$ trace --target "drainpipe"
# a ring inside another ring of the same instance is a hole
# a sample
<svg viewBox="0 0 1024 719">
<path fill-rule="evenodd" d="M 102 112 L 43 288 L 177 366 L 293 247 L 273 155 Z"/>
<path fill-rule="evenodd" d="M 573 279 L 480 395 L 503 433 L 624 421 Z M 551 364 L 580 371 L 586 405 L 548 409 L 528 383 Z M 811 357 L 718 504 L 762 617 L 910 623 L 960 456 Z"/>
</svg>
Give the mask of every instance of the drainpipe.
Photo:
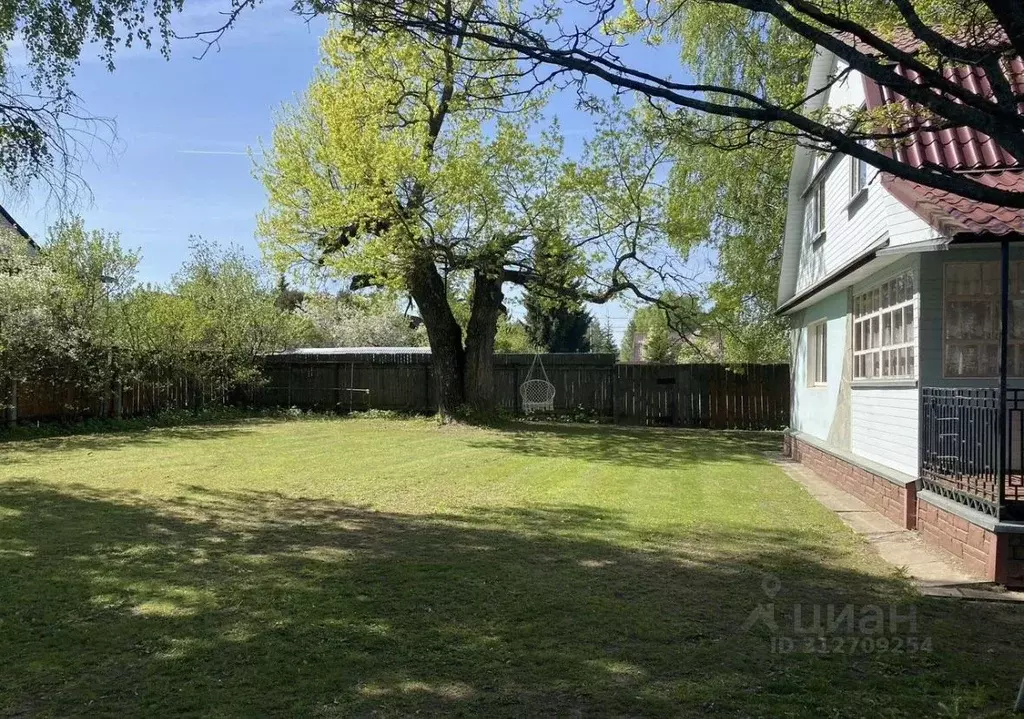
<svg viewBox="0 0 1024 719">
<path fill-rule="evenodd" d="M 1000 340 L 999 363 L 998 416 L 996 427 L 996 435 L 998 444 L 997 461 L 997 479 L 996 518 L 1001 519 L 1004 515 L 1006 470 L 1007 466 L 1007 441 L 1008 437 L 1007 398 L 1007 357 L 1008 351 L 1009 317 L 1008 297 L 1009 293 L 1009 242 L 1005 238 L 1001 240 L 1000 279 Z"/>
</svg>

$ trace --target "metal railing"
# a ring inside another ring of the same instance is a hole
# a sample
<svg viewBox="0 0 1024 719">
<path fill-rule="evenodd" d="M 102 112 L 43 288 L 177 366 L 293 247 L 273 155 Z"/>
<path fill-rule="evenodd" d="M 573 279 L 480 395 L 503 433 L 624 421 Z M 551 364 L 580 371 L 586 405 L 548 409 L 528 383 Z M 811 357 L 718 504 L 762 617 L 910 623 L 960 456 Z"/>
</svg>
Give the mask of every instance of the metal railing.
<svg viewBox="0 0 1024 719">
<path fill-rule="evenodd" d="M 999 390 L 995 388 L 923 388 L 921 420 L 921 487 L 998 519 L 1024 518 L 1024 389 L 1006 389 L 1006 415 L 1000 419 L 999 404 Z M 999 467 L 999 435 L 1004 435 L 1006 444 L 1005 467 Z M 1004 432 L 1000 432 L 999 421 L 1005 422 Z"/>
</svg>

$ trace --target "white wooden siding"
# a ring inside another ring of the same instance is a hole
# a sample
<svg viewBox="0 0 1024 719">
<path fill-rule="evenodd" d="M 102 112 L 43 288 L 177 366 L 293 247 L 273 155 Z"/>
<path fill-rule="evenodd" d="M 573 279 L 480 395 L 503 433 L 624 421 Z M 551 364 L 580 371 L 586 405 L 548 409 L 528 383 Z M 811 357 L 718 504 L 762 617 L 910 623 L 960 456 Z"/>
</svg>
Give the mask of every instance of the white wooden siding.
<svg viewBox="0 0 1024 719">
<path fill-rule="evenodd" d="M 904 388 L 861 388 L 853 388 L 851 408 L 851 450 L 855 454 L 896 470 L 916 476 L 918 472 L 919 416 L 919 392 L 916 387 Z"/>
<path fill-rule="evenodd" d="M 800 255 L 796 292 L 800 292 L 836 271 L 887 235 L 891 246 L 938 238 L 939 234 L 912 211 L 895 198 L 881 185 L 879 173 L 875 168 L 869 168 L 868 175 L 869 182 L 865 195 L 851 205 L 850 188 L 851 158 L 841 156 L 833 162 L 826 175 L 818 180 L 825 182 L 825 239 L 815 247 L 804 238 Z M 833 109 L 860 107 L 864 101 L 863 80 L 859 73 L 854 72 L 843 82 L 831 87 L 827 103 Z M 811 197 L 804 194 L 805 201 Z"/>
<path fill-rule="evenodd" d="M 939 238 L 941 234 L 919 217 L 916 213 L 894 197 L 883 188 L 879 187 L 880 192 L 884 194 L 886 202 L 885 212 L 887 216 L 886 222 L 890 241 L 890 246 L 894 246 Z"/>
</svg>

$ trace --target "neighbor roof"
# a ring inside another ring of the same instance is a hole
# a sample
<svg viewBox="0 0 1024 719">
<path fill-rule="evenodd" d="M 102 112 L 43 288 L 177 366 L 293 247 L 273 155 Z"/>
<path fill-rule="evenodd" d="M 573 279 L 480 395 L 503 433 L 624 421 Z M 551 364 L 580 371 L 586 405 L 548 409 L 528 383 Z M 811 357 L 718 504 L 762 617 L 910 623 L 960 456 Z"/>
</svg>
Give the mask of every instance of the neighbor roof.
<svg viewBox="0 0 1024 719">
<path fill-rule="evenodd" d="M 894 90 L 864 77 L 867 105 L 869 109 L 895 104 L 903 105 L 912 119 L 907 128 L 913 133 L 887 151 L 891 156 L 915 168 L 942 167 L 959 173 L 989 187 L 1024 192 L 1024 166 L 987 135 L 969 127 L 933 130 L 930 119 L 916 119 L 916 106 Z M 1024 232 L 1024 210 L 1011 209 L 967 199 L 954 193 L 937 189 L 882 173 L 882 184 L 900 201 L 934 227 L 951 236 L 959 234 L 984 234 L 1001 235 Z M 943 75 L 961 88 L 985 98 L 992 98 L 993 90 L 984 70 L 976 67 L 945 68 Z M 1024 61 L 1016 57 L 1001 63 L 1015 93 L 1024 95 Z M 898 65 L 894 71 L 912 82 L 920 82 L 920 76 L 914 70 Z M 1024 113 L 1024 103 L 1019 103 L 1018 112 Z"/>
<path fill-rule="evenodd" d="M 33 247 L 38 249 L 38 246 L 24 228 L 20 226 L 10 213 L 0 204 L 0 217 L 10 225 Z"/>
</svg>

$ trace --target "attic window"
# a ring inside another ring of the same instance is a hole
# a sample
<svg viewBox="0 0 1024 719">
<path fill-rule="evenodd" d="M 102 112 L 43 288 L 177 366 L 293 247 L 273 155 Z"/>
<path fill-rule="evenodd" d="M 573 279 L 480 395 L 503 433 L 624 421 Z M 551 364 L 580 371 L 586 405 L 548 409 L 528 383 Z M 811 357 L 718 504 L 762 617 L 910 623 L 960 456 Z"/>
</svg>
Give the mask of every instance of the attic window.
<svg viewBox="0 0 1024 719">
<path fill-rule="evenodd" d="M 811 244 L 817 243 L 824 239 L 825 229 L 825 184 L 823 178 L 814 185 L 809 194 L 805 211 L 806 215 L 805 224 L 805 235 Z"/>
<path fill-rule="evenodd" d="M 857 158 L 851 157 L 850 180 L 850 197 L 855 198 L 867 187 L 868 181 L 868 166 L 866 162 Z"/>
</svg>

